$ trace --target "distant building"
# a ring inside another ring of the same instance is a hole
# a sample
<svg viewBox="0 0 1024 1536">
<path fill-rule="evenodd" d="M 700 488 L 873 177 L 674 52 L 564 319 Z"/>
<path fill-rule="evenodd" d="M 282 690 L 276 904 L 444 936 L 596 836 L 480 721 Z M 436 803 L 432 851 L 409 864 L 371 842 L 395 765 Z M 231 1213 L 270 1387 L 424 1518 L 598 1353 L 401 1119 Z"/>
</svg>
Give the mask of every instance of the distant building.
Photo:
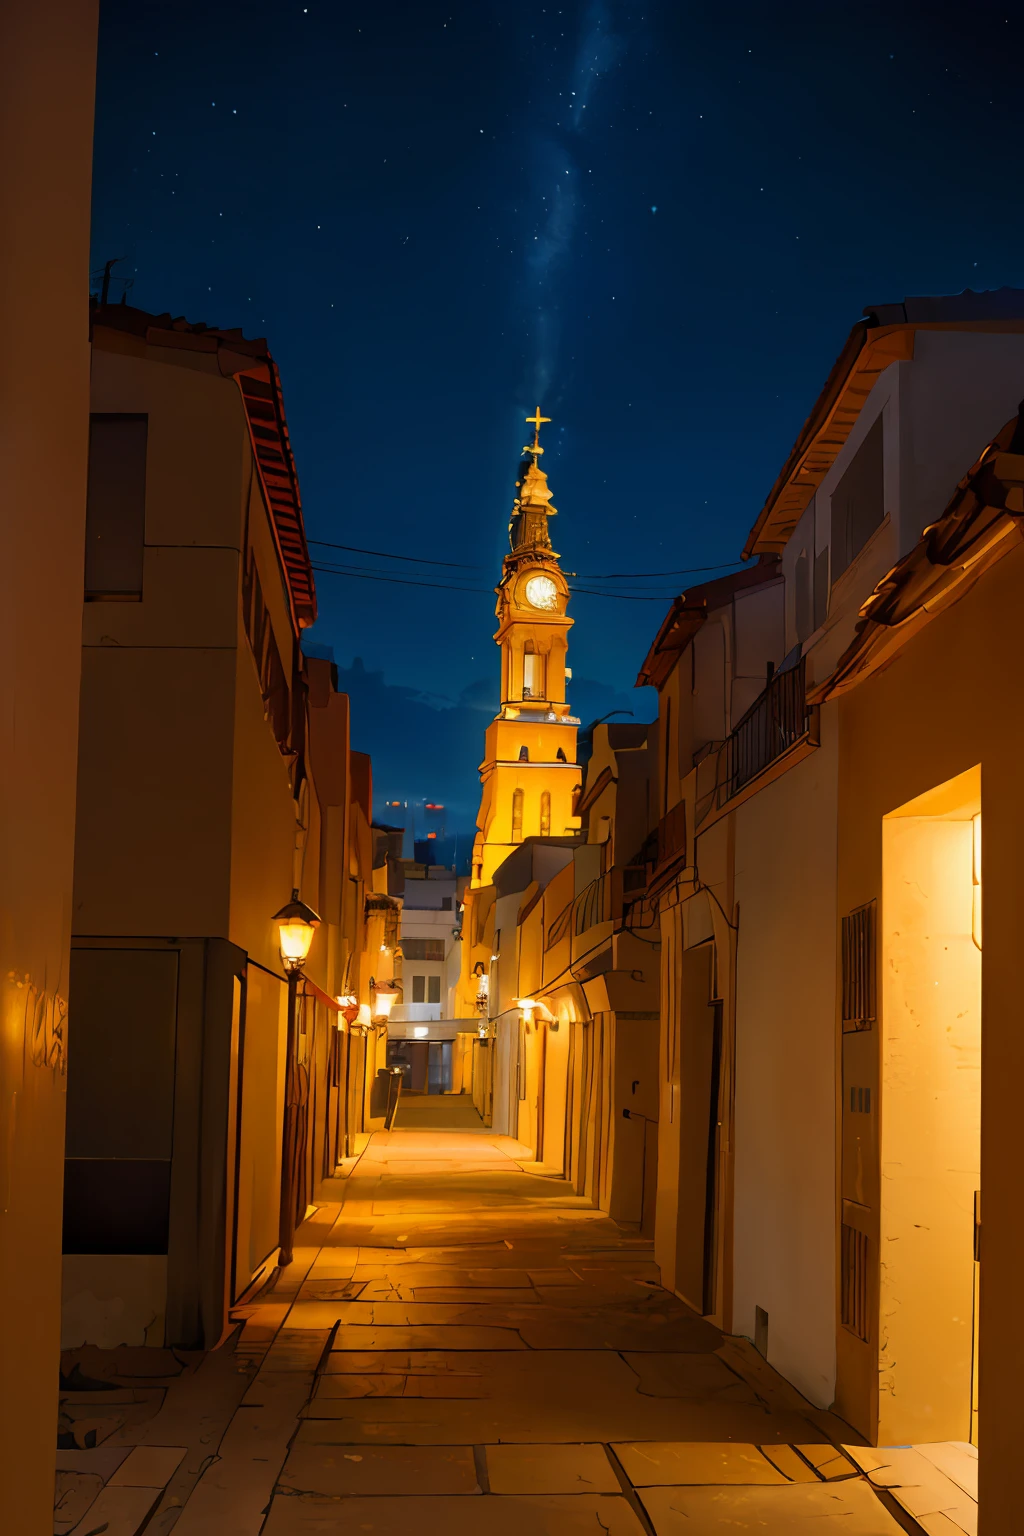
<svg viewBox="0 0 1024 1536">
<path fill-rule="evenodd" d="M 300 638 L 316 616 L 315 594 L 278 374 L 264 342 L 119 305 L 95 309 L 71 978 L 76 1041 L 69 1061 L 64 1234 L 64 1345 L 126 1343 L 209 1347 L 222 1335 L 227 1311 L 277 1260 L 282 1208 L 297 1220 L 372 1115 L 381 1033 L 372 1028 L 370 936 L 396 934 L 398 906 L 375 871 L 369 758 L 350 749 L 348 703 L 328 655 L 303 655 Z M 273 917 L 294 889 L 321 917 L 299 987 L 293 1055 L 286 1048 L 287 989 Z M 341 1017 L 337 999 L 346 994 L 365 1007 L 365 1029 Z M 282 1160 L 285 1099 L 291 1111 L 289 1158 Z"/>
<path fill-rule="evenodd" d="M 403 860 L 403 886 L 400 936 L 403 994 L 401 1002 L 393 1008 L 389 1028 L 388 1062 L 403 1067 L 406 1092 L 457 1092 L 463 1089 L 463 1049 L 456 1037 L 469 1033 L 466 1023 L 455 1020 L 455 1001 L 461 958 L 461 900 L 466 881 L 448 867 Z"/>
</svg>

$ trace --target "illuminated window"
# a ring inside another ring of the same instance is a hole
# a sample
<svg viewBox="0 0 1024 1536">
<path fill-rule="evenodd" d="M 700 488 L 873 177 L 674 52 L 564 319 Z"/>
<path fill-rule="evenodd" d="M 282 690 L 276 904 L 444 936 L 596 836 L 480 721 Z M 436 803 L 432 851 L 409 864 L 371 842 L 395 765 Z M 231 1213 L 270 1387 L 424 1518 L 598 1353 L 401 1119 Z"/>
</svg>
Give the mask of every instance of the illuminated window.
<svg viewBox="0 0 1024 1536">
<path fill-rule="evenodd" d="M 545 790 L 541 793 L 540 802 L 540 836 L 545 837 L 550 835 L 551 813 L 551 799 L 550 792 Z"/>
<path fill-rule="evenodd" d="M 523 803 L 524 795 L 522 788 L 516 788 L 513 793 L 512 814 L 512 841 L 518 841 L 522 840 Z"/>
<path fill-rule="evenodd" d="M 543 698 L 545 694 L 545 675 L 544 658 L 528 650 L 524 653 L 524 679 L 523 698 Z"/>
</svg>

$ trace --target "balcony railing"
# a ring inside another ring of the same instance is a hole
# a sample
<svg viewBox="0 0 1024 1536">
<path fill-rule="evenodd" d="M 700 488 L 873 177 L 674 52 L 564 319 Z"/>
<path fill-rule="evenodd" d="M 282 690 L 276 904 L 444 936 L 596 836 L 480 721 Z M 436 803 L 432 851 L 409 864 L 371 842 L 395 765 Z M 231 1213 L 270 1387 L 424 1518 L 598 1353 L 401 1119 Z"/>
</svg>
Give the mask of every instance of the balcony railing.
<svg viewBox="0 0 1024 1536">
<path fill-rule="evenodd" d="M 686 800 L 681 800 L 660 819 L 657 830 L 657 862 L 659 867 L 667 863 L 686 851 Z"/>
<path fill-rule="evenodd" d="M 808 732 L 810 712 L 806 701 L 805 664 L 802 658 L 794 668 L 774 674 L 765 689 L 742 718 L 726 741 L 721 760 L 722 768 L 719 784 L 719 804 L 723 804 Z"/>
</svg>

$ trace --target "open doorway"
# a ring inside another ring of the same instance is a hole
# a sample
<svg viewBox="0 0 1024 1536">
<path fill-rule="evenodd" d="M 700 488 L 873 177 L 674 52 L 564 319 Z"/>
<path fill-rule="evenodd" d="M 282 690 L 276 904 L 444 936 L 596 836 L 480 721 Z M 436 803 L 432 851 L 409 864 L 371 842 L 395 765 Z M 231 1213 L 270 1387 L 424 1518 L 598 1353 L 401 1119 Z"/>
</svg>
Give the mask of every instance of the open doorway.
<svg viewBox="0 0 1024 1536">
<path fill-rule="evenodd" d="M 976 1222 L 980 1204 L 981 1040 L 981 769 L 975 768 L 900 807 L 883 820 L 881 1147 L 881 1260 L 879 1268 L 879 1444 L 978 1439 L 976 1391 L 978 1256 Z"/>
</svg>

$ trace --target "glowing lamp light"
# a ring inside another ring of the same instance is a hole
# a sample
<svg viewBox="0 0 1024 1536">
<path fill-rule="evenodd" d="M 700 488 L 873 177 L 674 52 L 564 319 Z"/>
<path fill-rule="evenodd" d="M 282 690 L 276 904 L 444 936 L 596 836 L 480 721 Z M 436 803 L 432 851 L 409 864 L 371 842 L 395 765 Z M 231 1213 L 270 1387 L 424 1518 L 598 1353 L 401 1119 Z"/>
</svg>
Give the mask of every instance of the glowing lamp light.
<svg viewBox="0 0 1024 1536">
<path fill-rule="evenodd" d="M 338 996 L 337 1001 L 339 1005 L 338 1026 L 340 1030 L 342 1021 L 350 1025 L 356 1022 L 359 1012 L 359 1005 L 356 996 L 350 994 Z"/>
<path fill-rule="evenodd" d="M 315 930 L 321 922 L 316 912 L 300 900 L 298 890 L 293 890 L 291 900 L 276 913 L 273 920 L 278 926 L 280 952 L 286 969 L 293 972 L 301 969 L 309 953 Z"/>
<path fill-rule="evenodd" d="M 370 1006 L 364 1003 L 359 1005 L 356 1022 L 360 1027 L 369 1028 L 372 1024 L 372 1016 Z"/>
<path fill-rule="evenodd" d="M 429 1027 L 424 1025 L 420 1026 L 414 1026 L 413 1031 L 414 1038 L 422 1039 L 429 1037 Z"/>
<path fill-rule="evenodd" d="M 374 1020 L 386 1021 L 389 1019 L 393 1005 L 398 1000 L 400 993 L 393 983 L 377 983 L 371 978 L 371 989 L 374 995 Z"/>
</svg>

